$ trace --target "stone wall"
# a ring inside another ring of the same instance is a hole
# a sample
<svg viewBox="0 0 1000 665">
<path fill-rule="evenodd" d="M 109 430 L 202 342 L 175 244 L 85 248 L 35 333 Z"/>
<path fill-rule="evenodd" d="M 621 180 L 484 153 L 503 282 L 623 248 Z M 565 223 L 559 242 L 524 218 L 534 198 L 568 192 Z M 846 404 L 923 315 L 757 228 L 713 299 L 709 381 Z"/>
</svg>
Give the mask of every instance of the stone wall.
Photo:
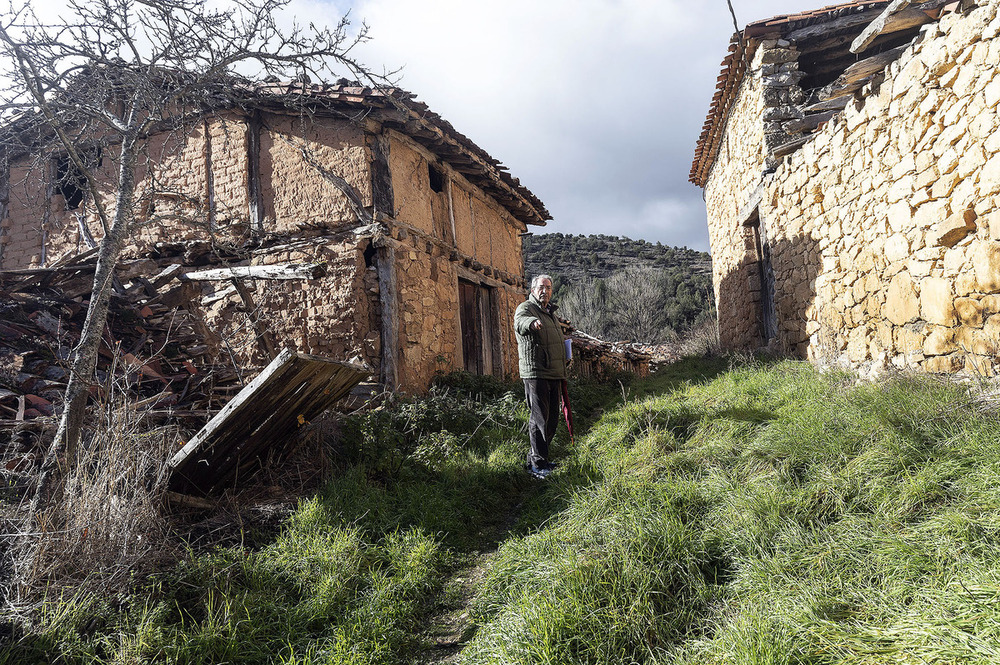
<svg viewBox="0 0 1000 665">
<path fill-rule="evenodd" d="M 931 371 L 994 375 L 1000 340 L 1000 126 L 997 113 L 1000 102 L 1000 21 L 994 1 L 962 14 L 949 14 L 922 29 L 920 36 L 887 71 L 883 83 L 868 90 L 765 179 L 759 213 L 768 229 L 781 348 L 823 363 L 836 363 L 878 371 L 886 367 L 917 367 Z"/>
<path fill-rule="evenodd" d="M 747 244 L 742 210 L 751 198 L 765 167 L 766 156 L 763 123 L 763 88 L 760 73 L 763 66 L 763 51 L 758 49 L 729 113 L 722 142 L 705 187 L 713 268 L 713 280 L 716 298 L 721 344 L 727 348 L 758 347 L 762 342 L 759 330 L 757 296 L 760 287 L 755 278 L 756 252 Z"/>
</svg>

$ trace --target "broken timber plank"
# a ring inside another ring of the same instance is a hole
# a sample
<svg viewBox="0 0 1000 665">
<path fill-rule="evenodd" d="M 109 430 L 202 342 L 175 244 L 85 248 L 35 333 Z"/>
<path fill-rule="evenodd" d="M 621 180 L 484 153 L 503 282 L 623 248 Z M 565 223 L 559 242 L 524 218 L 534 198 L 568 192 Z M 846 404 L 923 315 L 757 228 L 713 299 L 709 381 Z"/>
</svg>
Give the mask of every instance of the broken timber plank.
<svg viewBox="0 0 1000 665">
<path fill-rule="evenodd" d="M 893 0 L 872 23 L 868 25 L 852 43 L 850 49 L 851 53 L 859 53 L 868 48 L 877 37 L 883 34 L 902 31 L 925 24 L 932 20 L 927 12 L 932 11 L 946 4 L 949 0 L 940 0 L 922 3 L 915 7 L 910 7 L 914 0 Z"/>
<path fill-rule="evenodd" d="M 898 59 L 907 46 L 904 45 L 884 52 L 880 54 L 867 58 L 856 63 L 847 68 L 841 76 L 837 79 L 836 83 L 842 85 L 848 85 L 867 78 L 883 70 L 891 63 Z"/>
<path fill-rule="evenodd" d="M 319 263 L 311 264 L 280 264 L 253 266 L 235 266 L 224 268 L 190 272 L 179 274 L 177 278 L 183 281 L 217 281 L 243 278 L 285 280 L 294 279 L 314 279 L 326 275 L 326 265 Z"/>
<path fill-rule="evenodd" d="M 808 115 L 803 119 L 797 119 L 786 122 L 782 124 L 782 128 L 789 134 L 801 133 L 801 132 L 814 130 L 821 124 L 828 121 L 838 113 L 838 110 L 830 110 L 825 112 Z"/>
<path fill-rule="evenodd" d="M 293 446 L 298 428 L 327 409 L 344 396 L 358 383 L 369 376 L 368 371 L 361 366 L 294 352 L 284 348 L 273 361 L 194 436 L 168 463 L 172 473 L 171 489 L 187 493 L 194 492 L 209 494 L 239 479 L 240 475 L 258 465 L 267 452 L 285 453 Z"/>
</svg>

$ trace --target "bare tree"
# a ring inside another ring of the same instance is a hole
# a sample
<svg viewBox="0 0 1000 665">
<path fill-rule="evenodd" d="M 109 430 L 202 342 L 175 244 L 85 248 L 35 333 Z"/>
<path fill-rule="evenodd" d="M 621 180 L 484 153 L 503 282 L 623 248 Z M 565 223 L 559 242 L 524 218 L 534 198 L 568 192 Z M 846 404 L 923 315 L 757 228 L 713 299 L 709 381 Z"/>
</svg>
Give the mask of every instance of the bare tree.
<svg viewBox="0 0 1000 665">
<path fill-rule="evenodd" d="M 179 136 L 202 125 L 205 113 L 214 109 L 247 107 L 253 103 L 258 79 L 326 80 L 340 72 L 371 81 L 372 77 L 349 56 L 352 47 L 367 38 L 365 26 L 352 36 L 346 16 L 332 28 L 296 25 L 284 30 L 276 18 L 290 0 L 235 0 L 224 9 L 212 9 L 207 0 L 70 0 L 58 24 L 41 24 L 27 1 L 0 14 L 0 67 L 6 66 L 7 89 L 0 90 L 0 111 L 7 115 L 0 148 L 5 159 L 59 148 L 64 153 L 100 224 L 98 255 L 92 294 L 81 339 L 72 354 L 70 375 L 58 430 L 43 462 L 41 479 L 31 507 L 34 516 L 50 506 L 60 487 L 59 480 L 75 463 L 113 283 L 114 269 L 133 230 L 152 176 L 143 152 L 152 135 L 170 131 Z M 92 146 L 103 146 L 105 160 L 115 165 L 113 175 L 99 172 Z"/>
</svg>

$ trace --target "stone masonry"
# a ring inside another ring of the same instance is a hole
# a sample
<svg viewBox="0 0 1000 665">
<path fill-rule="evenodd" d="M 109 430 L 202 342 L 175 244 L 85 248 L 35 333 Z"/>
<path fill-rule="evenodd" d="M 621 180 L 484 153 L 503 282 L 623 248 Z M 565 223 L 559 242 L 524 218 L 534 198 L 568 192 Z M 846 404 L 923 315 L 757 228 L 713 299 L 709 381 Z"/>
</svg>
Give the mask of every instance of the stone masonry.
<svg viewBox="0 0 1000 665">
<path fill-rule="evenodd" d="M 889 367 L 990 376 L 997 372 L 1000 340 L 1000 26 L 996 0 L 965 7 L 923 27 L 894 63 L 862 90 L 846 108 L 768 172 L 764 132 L 773 133 L 763 86 L 770 44 L 759 49 L 727 119 L 724 142 L 705 185 L 722 339 L 729 347 L 744 348 L 767 344 L 821 363 L 845 365 L 877 372 Z M 753 285 L 745 273 L 759 259 L 742 239 L 749 208 L 759 220 L 769 256 L 777 334 L 770 341 L 761 338 Z"/>
</svg>

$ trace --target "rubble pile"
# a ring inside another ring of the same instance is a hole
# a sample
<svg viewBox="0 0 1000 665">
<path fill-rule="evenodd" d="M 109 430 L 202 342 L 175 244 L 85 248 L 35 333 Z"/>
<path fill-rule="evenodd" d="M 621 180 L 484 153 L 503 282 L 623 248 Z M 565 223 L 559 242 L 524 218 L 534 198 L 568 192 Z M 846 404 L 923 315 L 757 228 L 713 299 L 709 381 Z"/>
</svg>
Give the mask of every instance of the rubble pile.
<svg viewBox="0 0 1000 665">
<path fill-rule="evenodd" d="M 196 418 L 203 422 L 206 415 L 217 410 L 243 386 L 234 366 L 218 366 L 201 319 L 183 307 L 201 292 L 192 282 L 179 280 L 185 268 L 173 263 L 147 279 L 148 261 L 141 266 L 125 264 L 118 272 L 99 354 L 95 397 L 119 381 L 135 395 L 135 406 L 155 415 Z M 0 431 L 39 431 L 56 416 L 68 378 L 70 353 L 81 335 L 88 307 L 97 258 L 91 252 L 47 268 L 0 271 Z"/>
</svg>

